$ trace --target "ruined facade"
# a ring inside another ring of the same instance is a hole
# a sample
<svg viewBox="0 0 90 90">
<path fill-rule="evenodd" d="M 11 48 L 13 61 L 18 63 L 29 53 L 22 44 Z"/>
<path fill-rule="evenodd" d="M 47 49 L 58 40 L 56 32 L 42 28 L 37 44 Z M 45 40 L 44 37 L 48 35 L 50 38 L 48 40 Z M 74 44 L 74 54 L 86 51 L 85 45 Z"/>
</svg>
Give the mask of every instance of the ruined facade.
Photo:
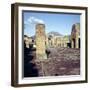
<svg viewBox="0 0 90 90">
<path fill-rule="evenodd" d="M 50 36 L 52 37 L 48 37 L 48 42 L 47 40 L 48 44 L 48 47 L 68 47 L 68 43 L 70 43 L 70 40 L 68 36 Z"/>
<path fill-rule="evenodd" d="M 64 37 L 57 37 L 56 40 L 56 46 L 59 47 L 68 47 L 68 43 L 70 42 L 69 37 L 68 37 L 62 36 Z"/>
<path fill-rule="evenodd" d="M 72 26 L 71 37 L 71 47 L 74 48 L 80 48 L 80 25 L 81 24 L 77 23 Z"/>
<path fill-rule="evenodd" d="M 39 59 L 47 59 L 46 52 L 46 46 L 45 42 L 46 40 L 45 29 L 45 25 L 43 24 L 37 24 L 36 27 L 36 58 Z"/>
<path fill-rule="evenodd" d="M 26 48 L 30 48 L 30 44 L 32 44 L 32 38 L 29 37 L 25 35 L 24 38 L 24 43 L 26 46 Z"/>
</svg>

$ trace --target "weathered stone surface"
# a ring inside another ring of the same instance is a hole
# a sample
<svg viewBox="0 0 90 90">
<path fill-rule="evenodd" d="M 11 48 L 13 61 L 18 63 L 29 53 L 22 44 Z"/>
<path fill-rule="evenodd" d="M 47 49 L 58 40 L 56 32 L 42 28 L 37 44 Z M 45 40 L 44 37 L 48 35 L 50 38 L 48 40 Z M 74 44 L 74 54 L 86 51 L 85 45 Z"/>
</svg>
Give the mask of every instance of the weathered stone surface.
<svg viewBox="0 0 90 90">
<path fill-rule="evenodd" d="M 37 24 L 36 27 L 36 58 L 39 59 L 47 59 L 46 53 L 45 50 L 46 50 L 45 41 L 46 38 L 44 37 L 46 36 L 45 33 L 45 25 L 43 24 Z"/>
<path fill-rule="evenodd" d="M 79 42 L 80 38 L 80 25 L 81 24 L 77 23 L 72 26 L 71 37 L 71 47 L 74 48 L 80 48 L 80 44 L 79 46 L 80 40 Z"/>
<path fill-rule="evenodd" d="M 24 48 L 24 75 L 25 77 L 29 77 L 46 76 L 53 76 L 70 75 L 79 75 L 80 73 L 80 52 L 79 43 L 78 41 L 80 33 L 80 29 L 78 25 L 77 27 L 77 24 L 74 25 L 72 29 L 71 38 L 71 42 L 70 41 L 69 37 L 55 37 L 55 36 L 50 38 L 49 39 L 47 35 L 46 37 L 45 30 L 45 25 L 43 24 L 37 24 L 36 27 L 36 31 L 34 43 L 32 41 L 32 37 L 31 39 L 29 38 L 28 40 L 28 37 L 24 38 L 25 43 Z M 72 45 L 72 48 L 68 47 L 67 43 L 71 43 L 71 47 Z M 33 44 L 34 45 L 37 47 L 32 47 L 33 46 L 31 45 L 31 48 L 30 46 L 29 48 L 30 44 Z M 48 60 L 45 60 L 46 59 Z"/>
<path fill-rule="evenodd" d="M 36 61 L 38 60 L 35 61 L 36 65 L 39 70 L 39 76 L 53 76 L 68 75 L 79 75 L 80 73 L 80 49 L 76 49 L 64 48 L 54 48 L 56 49 L 51 49 L 51 52 L 49 57 L 46 61 L 42 60 L 43 61 Z M 59 53 L 56 53 L 57 52 Z"/>
<path fill-rule="evenodd" d="M 27 48 L 31 48 L 29 47 L 32 42 L 32 39 L 29 37 L 25 35 L 24 38 L 24 42 Z"/>
<path fill-rule="evenodd" d="M 69 42 L 70 44 L 70 41 L 69 36 L 53 36 L 53 35 L 50 37 L 48 37 L 48 43 L 49 47 L 69 47 L 68 44 Z"/>
</svg>

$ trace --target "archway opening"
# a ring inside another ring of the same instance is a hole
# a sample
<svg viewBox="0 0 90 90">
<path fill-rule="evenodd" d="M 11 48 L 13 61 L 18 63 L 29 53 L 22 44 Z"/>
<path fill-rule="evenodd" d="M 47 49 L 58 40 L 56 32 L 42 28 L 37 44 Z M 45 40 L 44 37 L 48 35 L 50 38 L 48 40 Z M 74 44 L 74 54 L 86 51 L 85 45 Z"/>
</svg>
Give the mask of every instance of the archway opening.
<svg viewBox="0 0 90 90">
<path fill-rule="evenodd" d="M 76 43 L 74 38 L 73 41 L 73 46 L 75 49 L 75 43 Z"/>
<path fill-rule="evenodd" d="M 78 40 L 78 45 L 80 49 L 80 37 Z"/>
</svg>

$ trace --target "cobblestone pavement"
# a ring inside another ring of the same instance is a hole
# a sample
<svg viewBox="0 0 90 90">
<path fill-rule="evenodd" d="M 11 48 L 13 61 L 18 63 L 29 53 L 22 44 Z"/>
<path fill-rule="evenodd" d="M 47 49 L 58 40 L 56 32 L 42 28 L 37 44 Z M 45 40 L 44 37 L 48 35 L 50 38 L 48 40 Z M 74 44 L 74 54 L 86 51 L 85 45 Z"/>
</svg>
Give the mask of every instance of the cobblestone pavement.
<svg viewBox="0 0 90 90">
<path fill-rule="evenodd" d="M 39 76 L 53 76 L 68 75 L 79 75 L 80 73 L 80 49 L 65 48 L 51 48 L 49 49 L 51 53 L 50 54 L 48 59 L 46 60 L 42 60 L 40 61 L 36 60 L 36 68 L 38 68 L 39 74 Z"/>
<path fill-rule="evenodd" d="M 27 77 L 31 77 L 35 76 L 33 77 L 42 76 L 57 76 L 72 75 L 79 75 L 80 73 L 80 49 L 64 48 L 50 48 L 48 49 L 50 52 L 49 56 L 48 54 L 48 59 L 42 60 L 36 60 L 35 57 L 35 53 L 34 51 L 32 55 L 32 53 L 27 56 L 26 55 L 26 59 L 28 57 L 29 62 L 24 65 L 24 71 L 27 71 L 25 72 L 24 72 L 24 76 Z M 34 56 L 34 59 L 33 57 L 31 61 L 29 57 L 32 57 L 30 56 Z"/>
</svg>

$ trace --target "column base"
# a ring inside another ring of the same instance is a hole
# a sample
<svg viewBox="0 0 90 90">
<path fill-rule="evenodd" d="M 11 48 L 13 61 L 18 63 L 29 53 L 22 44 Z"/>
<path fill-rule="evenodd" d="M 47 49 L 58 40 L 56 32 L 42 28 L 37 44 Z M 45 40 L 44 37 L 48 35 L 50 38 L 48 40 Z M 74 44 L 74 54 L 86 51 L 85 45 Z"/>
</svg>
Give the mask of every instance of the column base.
<svg viewBox="0 0 90 90">
<path fill-rule="evenodd" d="M 47 55 L 45 54 L 37 54 L 36 57 L 36 59 L 47 59 Z"/>
</svg>

